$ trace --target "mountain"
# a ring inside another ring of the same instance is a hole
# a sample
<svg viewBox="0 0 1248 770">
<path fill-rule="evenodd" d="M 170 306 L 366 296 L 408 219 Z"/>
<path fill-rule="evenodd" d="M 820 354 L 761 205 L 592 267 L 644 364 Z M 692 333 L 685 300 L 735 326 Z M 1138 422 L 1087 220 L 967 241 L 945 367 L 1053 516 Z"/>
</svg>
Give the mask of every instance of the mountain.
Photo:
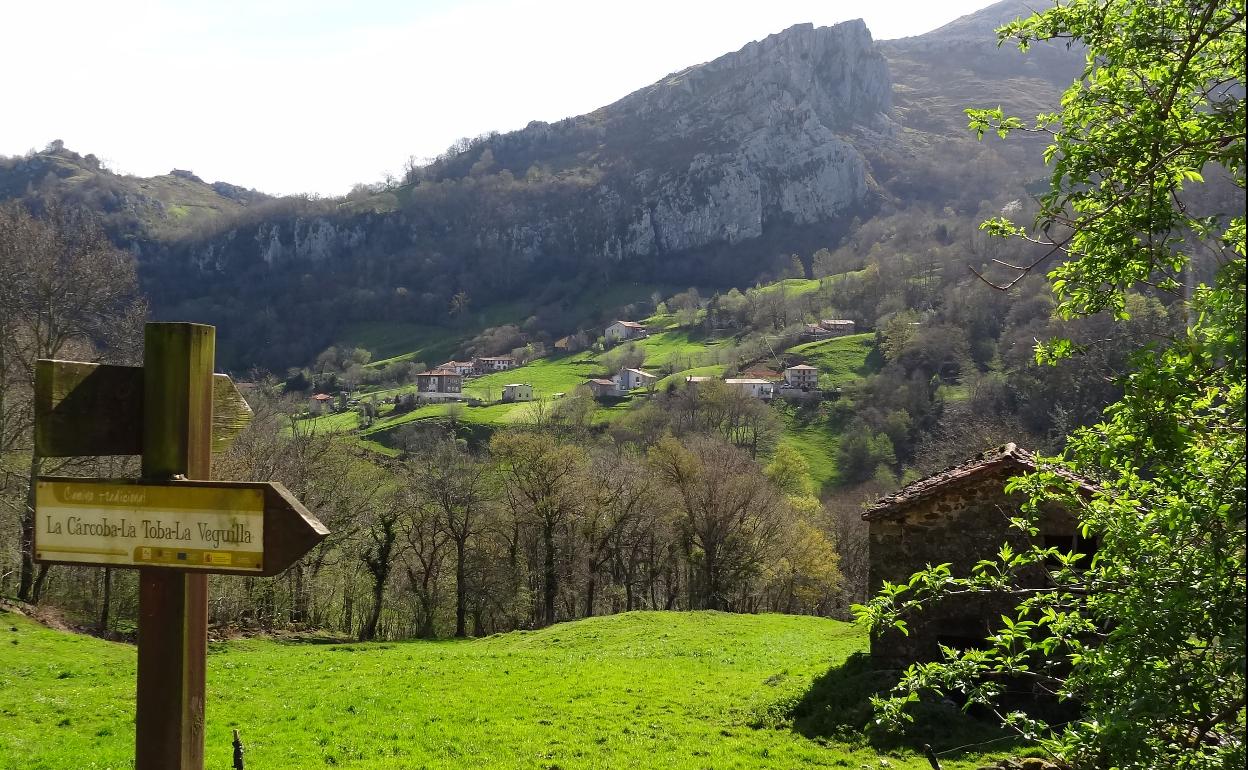
<svg viewBox="0 0 1248 770">
<path fill-rule="evenodd" d="M 1038 63 L 997 47 L 992 27 L 1027 10 L 1010 0 L 918 37 L 877 43 L 861 20 L 825 27 L 797 25 L 713 60 L 676 73 L 589 114 L 459 143 L 426 167 L 412 168 L 400 185 L 367 189 L 337 200 L 265 199 L 203 184 L 189 174 L 158 178 L 206 197 L 200 207 L 133 189 L 154 181 L 94 175 L 122 188 L 120 210 L 134 213 L 113 234 L 139 254 L 143 278 L 157 313 L 218 323 L 233 366 L 299 364 L 333 340 L 341 325 L 354 322 L 464 323 L 450 314 L 452 296 L 464 295 L 476 310 L 525 297 L 530 330 L 563 335 L 585 320 L 570 316 L 572 300 L 604 285 L 631 281 L 708 286 L 742 285 L 789 268 L 796 252 L 809 273 L 814 250 L 837 245 L 855 227 L 882 212 L 923 206 L 969 216 L 1022 195 L 1045 175 L 1024 143 L 977 143 L 966 133 L 963 107 L 1000 105 L 1026 115 L 1052 108 L 1082 57 L 1046 49 Z M 0 194 L 21 195 L 22 181 L 0 160 Z M 197 212 L 180 222 L 170 211 Z M 39 154 L 24 164 L 49 162 Z"/>
<path fill-rule="evenodd" d="M 143 239 L 176 237 L 206 222 L 235 215 L 248 206 L 270 200 L 271 196 L 224 182 L 206 183 L 190 171 L 175 169 L 164 175 L 146 178 L 118 174 L 109 170 L 92 154 L 82 155 L 67 148 L 58 140 L 52 142 L 43 150 L 12 158 L 0 157 L 0 200 L 22 198 L 36 210 L 57 200 L 64 205 L 87 208 L 96 212 L 105 220 L 114 238 L 121 242 Z"/>
</svg>

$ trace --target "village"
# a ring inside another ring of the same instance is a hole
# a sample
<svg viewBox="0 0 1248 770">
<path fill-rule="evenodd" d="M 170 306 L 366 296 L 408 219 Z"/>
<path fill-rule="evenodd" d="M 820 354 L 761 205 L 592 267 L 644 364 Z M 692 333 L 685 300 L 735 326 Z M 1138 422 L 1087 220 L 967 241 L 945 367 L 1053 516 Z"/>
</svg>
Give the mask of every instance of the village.
<svg viewBox="0 0 1248 770">
<path fill-rule="evenodd" d="M 473 357 L 470 361 L 449 360 L 432 369 L 415 374 L 413 404 L 461 402 L 474 406 L 526 402 L 541 398 L 562 398 L 566 392 L 541 393 L 532 382 L 506 383 L 493 401 L 466 394 L 465 384 L 476 378 L 518 368 L 517 360 L 511 355 Z M 818 367 L 805 363 L 794 363 L 779 370 L 768 368 L 749 368 L 740 377 L 684 376 L 683 383 L 690 388 L 715 379 L 747 397 L 766 401 L 778 398 L 793 401 L 809 401 L 836 397 L 835 391 L 820 389 Z M 653 393 L 662 375 L 637 367 L 622 367 L 609 377 L 588 377 L 580 385 L 595 399 L 606 403 Z M 628 320 L 617 320 L 605 327 L 601 336 L 603 349 L 608 350 L 620 344 L 647 338 L 652 333 L 644 323 Z M 820 341 L 855 334 L 855 321 L 842 319 L 832 319 L 802 325 L 801 340 Z M 318 415 L 343 411 L 360 405 L 360 399 L 347 392 L 330 393 L 316 392 L 308 398 L 308 414 Z M 571 352 L 576 345 L 572 335 L 556 340 L 553 346 L 555 354 Z M 400 396 L 386 396 L 380 401 L 384 404 L 395 404 Z"/>
</svg>

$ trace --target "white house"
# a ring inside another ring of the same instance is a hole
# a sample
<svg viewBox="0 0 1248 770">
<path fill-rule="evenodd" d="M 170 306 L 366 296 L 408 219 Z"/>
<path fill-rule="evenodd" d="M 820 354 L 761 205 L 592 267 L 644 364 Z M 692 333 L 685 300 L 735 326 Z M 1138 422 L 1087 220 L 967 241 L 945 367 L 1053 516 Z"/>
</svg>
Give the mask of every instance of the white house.
<svg viewBox="0 0 1248 770">
<path fill-rule="evenodd" d="M 621 391 L 627 391 L 641 387 L 651 387 L 657 382 L 658 378 L 656 375 L 637 369 L 627 368 L 622 370 L 613 378 Z"/>
<path fill-rule="evenodd" d="M 473 374 L 475 366 L 473 362 L 469 361 L 457 361 L 451 360 L 437 367 L 438 370 L 448 370 L 464 376 Z"/>
<path fill-rule="evenodd" d="M 515 360 L 510 356 L 493 356 L 491 357 L 478 357 L 474 359 L 474 371 L 478 374 L 485 374 L 497 371 L 502 371 L 515 367 Z"/>
<path fill-rule="evenodd" d="M 811 389 L 818 388 L 818 369 L 805 363 L 785 368 L 784 377 L 785 385 L 792 388 Z"/>
<path fill-rule="evenodd" d="M 646 327 L 642 324 L 632 321 L 616 320 L 604 330 L 604 335 L 608 341 L 614 342 L 641 337 L 646 335 Z"/>
<path fill-rule="evenodd" d="M 507 402 L 528 401 L 533 399 L 533 389 L 531 384 L 517 383 L 504 385 L 502 396 L 502 401 Z"/>
<path fill-rule="evenodd" d="M 771 399 L 774 395 L 774 384 L 762 378 L 729 378 L 724 381 L 729 387 L 734 388 L 749 396 L 766 400 Z"/>
</svg>

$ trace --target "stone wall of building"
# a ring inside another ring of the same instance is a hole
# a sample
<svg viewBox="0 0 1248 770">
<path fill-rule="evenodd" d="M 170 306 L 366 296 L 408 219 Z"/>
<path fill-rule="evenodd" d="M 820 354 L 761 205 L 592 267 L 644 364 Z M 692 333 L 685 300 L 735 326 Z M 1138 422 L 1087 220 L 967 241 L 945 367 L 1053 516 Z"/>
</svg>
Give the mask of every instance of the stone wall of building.
<svg viewBox="0 0 1248 770">
<path fill-rule="evenodd" d="M 1021 469 L 1006 467 L 952 483 L 922 499 L 902 504 L 874 516 L 869 525 L 871 593 L 877 592 L 884 581 L 906 583 L 912 574 L 929 566 L 948 562 L 955 577 L 967 576 L 978 561 L 995 557 L 1003 543 L 1025 548 L 1028 541 L 1024 533 L 1010 526 L 1009 517 L 1017 515 L 1023 498 L 1004 493 L 1005 482 Z M 912 662 L 940 659 L 939 643 L 969 647 L 982 642 L 1002 615 L 1010 613 L 1017 602 L 1007 596 L 955 597 L 925 608 L 922 612 L 907 619 L 909 635 L 892 630 L 872 638 L 871 654 L 882 662 L 901 666 Z M 1040 525 L 1040 545 L 1046 535 L 1073 536 L 1076 528 L 1072 515 L 1057 507 L 1043 512 Z M 1034 584 L 1044 580 L 1043 571 L 1037 568 L 1023 579 Z"/>
</svg>

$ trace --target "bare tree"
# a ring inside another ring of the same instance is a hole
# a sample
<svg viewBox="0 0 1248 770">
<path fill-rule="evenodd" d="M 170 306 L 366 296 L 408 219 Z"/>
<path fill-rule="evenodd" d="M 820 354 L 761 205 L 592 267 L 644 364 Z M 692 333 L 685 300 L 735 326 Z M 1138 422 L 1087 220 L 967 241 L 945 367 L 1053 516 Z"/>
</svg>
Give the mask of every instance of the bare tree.
<svg viewBox="0 0 1248 770">
<path fill-rule="evenodd" d="M 443 440 L 434 445 L 429 451 L 418 456 L 411 465 L 411 484 L 423 502 L 435 510 L 455 551 L 456 621 L 455 637 L 467 636 L 469 580 L 467 573 L 469 544 L 481 534 L 485 509 L 491 500 L 489 487 L 490 477 L 484 464 L 470 456 L 464 447 L 451 440 Z"/>
<path fill-rule="evenodd" d="M 20 205 L 0 206 L 0 359 L 0 469 L 6 506 L 17 509 L 20 533 L 19 599 L 37 602 L 46 568 L 36 573 L 33 557 L 34 513 L 34 481 L 42 469 L 41 459 L 34 451 L 32 437 L 32 403 L 35 363 L 39 358 L 73 358 L 90 361 L 132 359 L 137 354 L 146 305 L 138 293 L 134 258 L 111 244 L 97 223 L 86 215 L 52 207 L 46 220 L 35 219 Z M 23 472 L 18 470 L 18 455 L 28 458 Z"/>
<path fill-rule="evenodd" d="M 593 616 L 595 612 L 596 590 L 605 566 L 612 561 L 623 548 L 626 535 L 635 533 L 631 531 L 636 520 L 643 514 L 648 503 L 652 487 L 650 475 L 645 467 L 631 456 L 610 450 L 601 450 L 592 455 L 589 471 L 589 483 L 583 510 L 578 522 L 580 538 L 585 542 L 583 565 L 585 573 L 585 616 Z"/>
<path fill-rule="evenodd" d="M 782 530 L 784 497 L 771 485 L 748 455 L 732 446 L 707 438 L 693 438 L 683 444 L 667 436 L 650 451 L 651 465 L 669 488 L 673 498 L 676 522 L 686 557 L 696 576 L 696 585 L 691 586 L 691 598 L 696 605 L 708 609 L 731 609 L 731 594 L 759 571 Z"/>
<path fill-rule="evenodd" d="M 491 451 L 498 464 L 504 496 L 517 522 L 535 528 L 541 545 L 543 602 L 540 617 L 542 623 L 550 624 L 556 621 L 556 601 L 559 590 L 559 574 L 557 568 L 557 535 L 568 519 L 580 509 L 585 465 L 584 451 L 575 445 L 558 443 L 551 435 L 520 431 L 496 434 L 491 443 Z"/>
</svg>

